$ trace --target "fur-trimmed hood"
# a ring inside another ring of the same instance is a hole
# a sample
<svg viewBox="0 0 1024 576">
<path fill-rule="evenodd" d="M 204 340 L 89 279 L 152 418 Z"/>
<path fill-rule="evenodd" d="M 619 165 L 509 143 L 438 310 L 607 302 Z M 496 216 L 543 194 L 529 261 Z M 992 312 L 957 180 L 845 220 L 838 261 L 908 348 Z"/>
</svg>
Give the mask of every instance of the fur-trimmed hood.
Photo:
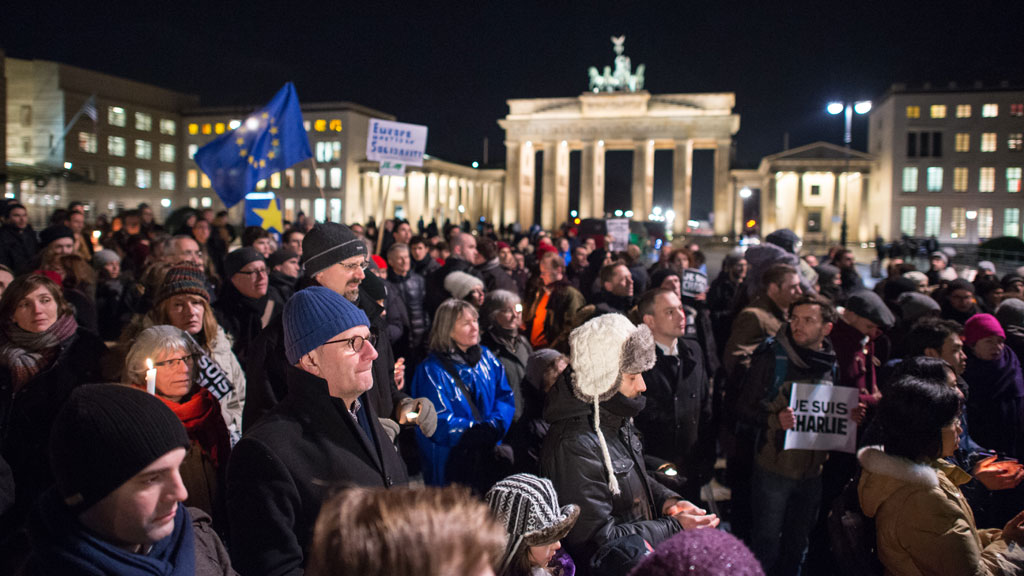
<svg viewBox="0 0 1024 576">
<path fill-rule="evenodd" d="M 938 471 L 930 465 L 886 454 L 882 446 L 865 446 L 858 451 L 858 458 L 862 467 L 862 476 L 859 488 L 860 501 L 863 512 L 870 517 L 875 517 L 879 508 L 897 491 L 909 485 L 918 485 L 924 489 L 933 489 L 939 486 Z"/>
</svg>

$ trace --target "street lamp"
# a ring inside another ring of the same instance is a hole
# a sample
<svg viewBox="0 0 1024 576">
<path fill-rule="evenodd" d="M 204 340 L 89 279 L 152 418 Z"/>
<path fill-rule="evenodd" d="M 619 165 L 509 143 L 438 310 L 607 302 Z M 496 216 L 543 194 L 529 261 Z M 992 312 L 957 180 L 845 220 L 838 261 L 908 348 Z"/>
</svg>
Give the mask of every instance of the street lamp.
<svg viewBox="0 0 1024 576">
<path fill-rule="evenodd" d="M 737 243 L 739 234 L 736 230 L 737 203 L 733 201 L 732 228 L 733 241 Z M 749 199 L 752 195 L 752 190 L 748 187 L 745 186 L 739 190 L 738 194 L 742 201 Z"/>
<path fill-rule="evenodd" d="M 837 115 L 845 112 L 844 145 L 846 149 L 846 193 L 843 197 L 843 208 L 840 245 L 845 246 L 847 242 L 847 202 L 849 190 L 849 180 L 850 151 L 852 139 L 852 124 L 853 114 L 867 114 L 871 109 L 872 103 L 868 101 L 859 101 L 855 102 L 830 102 L 827 107 L 827 112 L 832 115 Z M 838 204 L 839 191 L 835 190 L 833 206 Z"/>
</svg>

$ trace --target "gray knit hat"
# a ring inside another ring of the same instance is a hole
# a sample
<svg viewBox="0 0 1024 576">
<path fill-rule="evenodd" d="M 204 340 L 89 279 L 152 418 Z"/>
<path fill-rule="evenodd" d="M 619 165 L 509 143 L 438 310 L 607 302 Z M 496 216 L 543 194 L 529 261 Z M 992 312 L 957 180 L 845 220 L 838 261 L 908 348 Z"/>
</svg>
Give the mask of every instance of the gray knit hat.
<svg viewBox="0 0 1024 576">
<path fill-rule="evenodd" d="M 122 257 L 115 251 L 107 249 L 97 251 L 93 256 L 92 261 L 94 267 L 98 269 L 101 268 L 107 264 L 114 262 L 120 262 Z"/>
<path fill-rule="evenodd" d="M 508 538 L 505 553 L 501 564 L 503 573 L 521 545 L 531 547 L 551 544 L 565 537 L 576 523 L 581 509 L 573 503 L 560 507 L 557 494 L 550 480 L 529 474 L 515 474 L 496 483 L 487 493 L 485 498 L 493 515 L 504 527 Z"/>
<path fill-rule="evenodd" d="M 995 315 L 1005 330 L 1013 327 L 1024 328 L 1024 301 L 1014 298 L 1009 298 L 1001 303 L 997 309 Z"/>
<path fill-rule="evenodd" d="M 906 292 L 899 295 L 896 302 L 900 309 L 902 318 L 906 325 L 912 324 L 921 318 L 929 314 L 937 315 L 941 310 L 940 306 L 934 299 L 927 295 L 917 292 Z"/>
<path fill-rule="evenodd" d="M 457 271 L 452 271 L 444 278 L 444 288 L 457 299 L 463 299 L 475 289 L 484 289 L 484 284 L 480 279 L 465 272 Z"/>
<path fill-rule="evenodd" d="M 316 224 L 312 230 L 304 237 L 302 243 L 303 251 L 302 262 L 304 269 L 304 274 L 308 277 L 313 277 L 318 273 L 331 266 L 354 256 L 367 256 L 367 249 L 365 241 L 347 226 L 339 223 L 328 222 Z"/>
</svg>

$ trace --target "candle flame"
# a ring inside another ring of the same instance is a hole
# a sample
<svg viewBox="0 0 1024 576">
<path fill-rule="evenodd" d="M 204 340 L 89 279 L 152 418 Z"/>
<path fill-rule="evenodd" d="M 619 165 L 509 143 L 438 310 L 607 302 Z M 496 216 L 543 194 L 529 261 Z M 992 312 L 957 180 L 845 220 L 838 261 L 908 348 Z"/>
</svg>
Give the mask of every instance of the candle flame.
<svg viewBox="0 0 1024 576">
<path fill-rule="evenodd" d="M 147 358 L 146 361 L 147 370 L 152 370 L 153 368 L 153 363 L 151 359 Z"/>
</svg>

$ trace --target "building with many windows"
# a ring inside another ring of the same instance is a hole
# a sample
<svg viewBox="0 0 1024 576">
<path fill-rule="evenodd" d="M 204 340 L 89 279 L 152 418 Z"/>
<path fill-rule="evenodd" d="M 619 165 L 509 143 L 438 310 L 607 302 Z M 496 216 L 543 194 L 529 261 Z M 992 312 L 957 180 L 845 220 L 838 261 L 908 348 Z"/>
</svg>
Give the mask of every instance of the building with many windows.
<svg viewBox="0 0 1024 576">
<path fill-rule="evenodd" d="M 895 84 L 872 109 L 869 127 L 869 151 L 876 161 L 876 168 L 870 186 L 871 201 L 893 206 L 883 227 L 892 239 L 904 234 L 916 237 L 935 237 L 942 243 L 974 243 L 998 236 L 1022 237 L 1021 212 L 1024 207 L 1021 184 L 1024 161 L 1024 90 L 982 86 L 966 89 L 952 85 L 945 88 L 926 86 L 917 89 Z"/>
</svg>

